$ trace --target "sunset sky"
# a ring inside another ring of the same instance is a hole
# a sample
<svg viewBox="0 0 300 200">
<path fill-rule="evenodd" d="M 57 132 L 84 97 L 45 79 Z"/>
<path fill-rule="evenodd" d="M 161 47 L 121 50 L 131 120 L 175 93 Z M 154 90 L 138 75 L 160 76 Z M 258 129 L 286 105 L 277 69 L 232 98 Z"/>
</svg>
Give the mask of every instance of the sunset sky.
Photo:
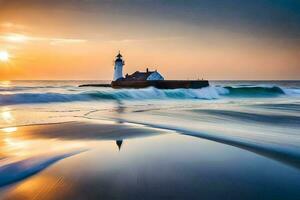
<svg viewBox="0 0 300 200">
<path fill-rule="evenodd" d="M 258 79 L 300 79 L 300 0 L 142 0 L 69 0 L 65 1 L 57 0 L 48 1 L 36 0 L 0 0 L 0 80 L 7 80 L 20 79 L 24 80 L 77 79 L 111 80 L 113 71 L 113 60 L 119 49 L 124 57 L 126 64 L 124 69 L 125 73 L 131 73 L 137 70 L 144 70 L 147 66 L 151 69 L 157 69 L 168 79 L 194 79 L 198 78 L 231 80 Z"/>
</svg>

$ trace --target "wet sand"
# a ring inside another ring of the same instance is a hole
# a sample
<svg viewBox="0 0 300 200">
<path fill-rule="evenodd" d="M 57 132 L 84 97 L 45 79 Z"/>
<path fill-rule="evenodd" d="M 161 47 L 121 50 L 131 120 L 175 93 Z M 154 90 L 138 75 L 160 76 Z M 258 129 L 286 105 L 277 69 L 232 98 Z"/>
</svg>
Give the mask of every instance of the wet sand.
<svg viewBox="0 0 300 200">
<path fill-rule="evenodd" d="M 299 199 L 300 177 L 299 169 L 285 164 L 274 159 L 236 147 L 205 139 L 182 134 L 178 132 L 127 123 L 116 123 L 108 121 L 94 121 L 88 120 L 86 121 L 16 127 L 10 127 L 10 129 L 1 129 L 1 141 L 0 146 L 2 154 L 0 162 L 0 174 L 5 176 L 10 182 L 4 182 L 0 189 L 0 199 L 119 199 Z"/>
</svg>

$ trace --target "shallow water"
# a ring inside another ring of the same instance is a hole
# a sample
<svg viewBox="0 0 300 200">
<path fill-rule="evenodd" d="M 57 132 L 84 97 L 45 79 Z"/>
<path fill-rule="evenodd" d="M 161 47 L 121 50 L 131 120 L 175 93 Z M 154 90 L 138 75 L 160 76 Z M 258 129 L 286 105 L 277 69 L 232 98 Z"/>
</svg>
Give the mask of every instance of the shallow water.
<svg viewBox="0 0 300 200">
<path fill-rule="evenodd" d="M 137 90 L 115 90 L 108 88 L 78 88 L 77 85 L 88 82 L 68 81 L 18 81 L 16 82 L 1 82 L 0 87 L 0 188 L 0 197 L 11 199 L 37 198 L 50 199 L 81 198 L 83 193 L 91 198 L 158 199 L 172 198 L 183 199 L 263 199 L 299 199 L 300 167 L 300 81 L 250 82 L 212 82 L 210 87 L 197 90 L 159 90 L 152 88 Z M 50 186 L 44 191 L 37 185 L 41 184 Z M 62 193 L 55 192 L 62 189 Z"/>
</svg>

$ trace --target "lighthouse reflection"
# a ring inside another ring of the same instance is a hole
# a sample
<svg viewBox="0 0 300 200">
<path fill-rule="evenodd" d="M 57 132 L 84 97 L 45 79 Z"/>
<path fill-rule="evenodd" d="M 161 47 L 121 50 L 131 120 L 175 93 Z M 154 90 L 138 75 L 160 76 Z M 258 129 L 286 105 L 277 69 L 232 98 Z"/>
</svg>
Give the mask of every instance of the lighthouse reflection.
<svg viewBox="0 0 300 200">
<path fill-rule="evenodd" d="M 119 151 L 120 151 L 122 146 L 123 140 L 116 140 L 116 143 L 118 147 Z"/>
<path fill-rule="evenodd" d="M 116 100 L 116 105 L 115 112 L 116 116 L 115 114 L 115 119 L 116 123 L 122 124 L 123 122 L 124 124 L 124 120 L 122 119 L 122 115 L 125 111 L 125 107 L 123 102 L 121 100 L 117 99 Z"/>
</svg>

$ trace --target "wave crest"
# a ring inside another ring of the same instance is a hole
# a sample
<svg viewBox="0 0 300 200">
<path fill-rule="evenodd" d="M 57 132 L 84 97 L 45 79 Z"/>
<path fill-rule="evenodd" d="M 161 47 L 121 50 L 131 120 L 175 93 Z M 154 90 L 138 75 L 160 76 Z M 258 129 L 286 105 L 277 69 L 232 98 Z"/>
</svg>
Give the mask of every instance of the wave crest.
<svg viewBox="0 0 300 200">
<path fill-rule="evenodd" d="M 116 100 L 135 100 L 158 99 L 204 99 L 208 100 L 213 99 L 218 99 L 222 97 L 274 97 L 282 95 L 300 95 L 300 89 L 284 89 L 277 86 L 227 86 L 223 87 L 219 86 L 211 86 L 200 89 L 184 89 L 162 90 L 151 87 L 142 89 L 102 89 L 78 93 L 26 93 L 4 94 L 0 94 L 0 105 L 15 104 L 38 103 L 63 102 L 82 101 Z"/>
<path fill-rule="evenodd" d="M 247 86 L 239 87 L 225 86 L 224 88 L 229 90 L 230 95 L 233 96 L 248 96 L 252 97 L 263 96 L 275 96 L 287 94 L 283 91 L 285 90 L 277 86 L 269 86 L 271 87 L 265 86 Z"/>
</svg>

